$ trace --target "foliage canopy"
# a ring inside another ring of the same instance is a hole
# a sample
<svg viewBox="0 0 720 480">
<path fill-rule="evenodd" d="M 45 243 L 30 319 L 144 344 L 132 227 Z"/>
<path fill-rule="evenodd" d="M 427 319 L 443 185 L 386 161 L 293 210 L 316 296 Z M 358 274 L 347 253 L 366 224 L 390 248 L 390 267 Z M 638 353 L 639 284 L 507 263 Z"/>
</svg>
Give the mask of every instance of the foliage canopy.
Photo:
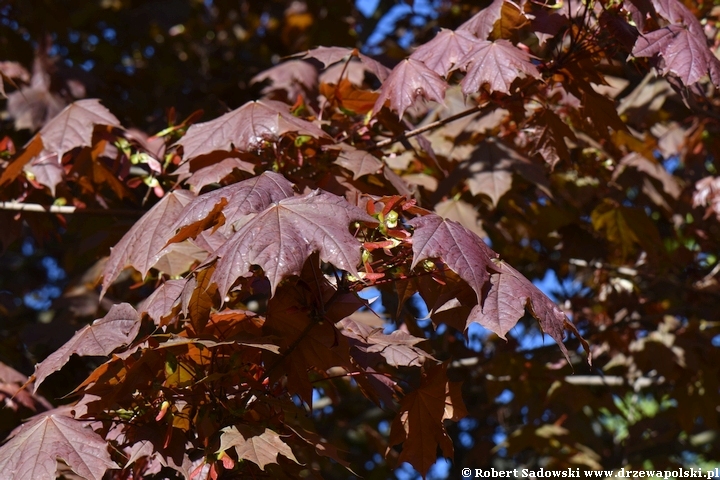
<svg viewBox="0 0 720 480">
<path fill-rule="evenodd" d="M 718 430 L 720 262 L 719 87 L 720 8 L 711 3 L 674 0 L 587 0 L 546 2 L 497 0 L 474 6 L 448 1 L 399 3 L 383 0 L 366 16 L 358 2 L 171 2 L 66 2 L 69 16 L 22 1 L 0 6 L 0 94 L 6 98 L 0 143 L 1 309 L 4 335 L 0 348 L 0 437 L 0 478 L 308 478 L 386 478 L 397 468 L 439 476 L 438 457 L 453 459 L 453 468 L 659 468 L 705 466 L 720 461 Z"/>
</svg>

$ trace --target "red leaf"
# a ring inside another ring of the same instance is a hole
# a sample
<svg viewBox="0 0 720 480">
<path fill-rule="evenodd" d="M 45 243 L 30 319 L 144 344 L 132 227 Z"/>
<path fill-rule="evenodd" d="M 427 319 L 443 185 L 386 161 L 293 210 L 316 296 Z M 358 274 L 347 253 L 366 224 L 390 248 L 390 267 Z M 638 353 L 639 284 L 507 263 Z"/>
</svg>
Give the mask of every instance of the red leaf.
<svg viewBox="0 0 720 480">
<path fill-rule="evenodd" d="M 119 347 L 130 343 L 138 333 L 140 326 L 140 317 L 133 307 L 126 303 L 113 305 L 105 317 L 96 320 L 90 325 L 85 326 L 80 330 L 64 345 L 36 366 L 34 391 L 36 391 L 47 376 L 61 369 L 74 353 L 80 356 L 107 356 Z"/>
<path fill-rule="evenodd" d="M 457 64 L 457 68 L 468 71 L 461 83 L 463 93 L 467 95 L 478 92 L 484 83 L 488 83 L 491 91 L 510 93 L 510 87 L 514 80 L 524 74 L 537 78 L 541 75 L 530 60 L 531 56 L 508 41 L 501 39 L 493 42 L 487 41 L 479 41 Z"/>
<path fill-rule="evenodd" d="M 62 408 L 36 415 L 13 432 L 9 441 L 0 448 L 0 478 L 11 479 L 55 480 L 59 459 L 63 461 L 77 474 L 85 479 L 101 480 L 108 469 L 119 468 L 111 459 L 107 449 L 107 442 L 89 428 L 86 423 L 71 418 L 65 414 L 67 409 Z"/>
<path fill-rule="evenodd" d="M 260 212 L 274 203 L 294 195 L 293 185 L 280 174 L 267 171 L 260 175 L 213 191 L 199 196 L 184 207 L 170 231 L 174 232 L 178 229 L 201 222 L 211 213 L 217 204 L 226 198 L 227 204 L 222 210 L 225 220 L 225 226 L 219 229 L 220 233 L 230 235 L 234 231 L 233 224 L 249 214 Z"/>
<path fill-rule="evenodd" d="M 477 41 L 477 38 L 467 31 L 459 29 L 456 31 L 445 29 L 441 29 L 441 31 L 430 41 L 417 48 L 410 57 L 416 60 L 422 61 L 427 67 L 441 76 L 446 76 L 453 66 L 469 52 Z"/>
<path fill-rule="evenodd" d="M 396 66 L 383 84 L 378 98 L 373 109 L 374 113 L 378 113 L 389 98 L 391 107 L 401 118 L 404 113 L 414 102 L 419 96 L 442 103 L 448 84 L 440 76 L 421 62 L 411 57 L 402 61 Z"/>
<path fill-rule="evenodd" d="M 276 139 L 287 132 L 296 132 L 302 135 L 308 135 L 319 138 L 330 138 L 323 130 L 308 121 L 298 118 L 289 113 L 289 106 L 285 103 L 269 100 L 262 100 L 248 103 L 237 109 L 211 121 L 192 125 L 184 136 L 176 143 L 184 148 L 184 161 L 219 150 L 231 150 L 233 147 L 241 151 L 248 151 L 261 147 L 264 141 Z"/>
<path fill-rule="evenodd" d="M 138 312 L 143 313 L 147 312 L 151 319 L 152 318 L 156 325 L 160 325 L 162 318 L 168 315 L 179 301 L 181 293 L 187 280 L 182 278 L 181 280 L 170 280 L 165 282 L 158 288 L 153 291 L 153 293 L 138 306 Z"/>
<path fill-rule="evenodd" d="M 279 282 L 286 276 L 299 275 L 306 260 L 314 251 L 318 251 L 321 259 L 357 276 L 356 266 L 360 263 L 360 243 L 348 231 L 349 224 L 357 220 L 375 222 L 374 219 L 342 198 L 326 192 L 317 190 L 305 195 L 281 200 L 247 221 L 217 252 L 219 259 L 212 280 L 217 283 L 221 296 L 225 296 L 238 277 L 248 273 L 252 264 L 261 266 L 270 281 L 273 294 Z"/>
<path fill-rule="evenodd" d="M 493 29 L 496 21 L 500 19 L 505 0 L 493 0 L 492 3 L 480 11 L 470 19 L 461 25 L 457 30 L 464 30 L 471 33 L 481 40 L 486 40 Z"/>
<path fill-rule="evenodd" d="M 422 217 L 418 217 L 408 222 L 414 229 L 412 240 L 413 258 L 411 270 L 423 259 L 436 258 L 442 259 L 445 264 L 467 282 L 476 293 L 478 299 L 478 303 L 482 303 L 482 291 L 490 276 L 487 270 L 496 271 L 492 259 L 499 257 L 480 238 L 459 224 L 450 220 L 446 220 L 437 215 L 432 214 Z"/>
<path fill-rule="evenodd" d="M 24 169 L 33 175 L 38 183 L 49 188 L 52 196 L 55 196 L 55 188 L 62 180 L 64 175 L 64 171 L 58 160 L 58 156 L 56 154 L 43 151 L 28 165 Z"/>
<path fill-rule="evenodd" d="M 468 320 L 479 323 L 504 338 L 506 333 L 516 324 L 518 319 L 524 315 L 526 307 L 538 322 L 543 332 L 551 336 L 557 343 L 568 361 L 568 353 L 563 343 L 563 339 L 565 328 L 571 329 L 579 339 L 580 336 L 574 325 L 567 320 L 565 314 L 545 295 L 525 277 L 503 261 L 495 261 L 496 267 L 500 272 L 492 274 L 491 280 L 492 286 L 481 308 L 477 305 L 472 311 Z M 590 354 L 586 343 L 582 341 L 586 349 Z"/>
<path fill-rule="evenodd" d="M 101 297 L 105 294 L 108 288 L 126 266 L 132 266 L 141 273 L 144 277 L 149 269 L 163 256 L 169 239 L 174 235 L 174 231 L 170 228 L 175 222 L 182 210 L 195 196 L 190 192 L 185 190 L 178 190 L 167 195 L 143 216 L 123 237 L 111 251 L 110 257 L 104 267 Z"/>
<path fill-rule="evenodd" d="M 633 55 L 640 57 L 649 57 L 659 54 L 663 60 L 659 70 L 663 73 L 671 72 L 676 75 L 687 85 L 695 83 L 708 73 L 715 85 L 720 85 L 720 62 L 707 46 L 707 40 L 703 32 L 689 29 L 679 25 L 668 25 L 667 27 L 639 36 L 633 49 Z"/>
<path fill-rule="evenodd" d="M 268 80 L 269 84 L 262 89 L 261 93 L 265 96 L 277 91 L 285 90 L 287 100 L 293 100 L 300 94 L 311 91 L 317 87 L 318 81 L 318 73 L 316 68 L 307 61 L 297 60 L 288 60 L 258 74 L 251 79 L 251 84 L 261 82 Z"/>
<path fill-rule="evenodd" d="M 357 49 L 352 49 L 340 47 L 327 47 L 321 46 L 306 52 L 302 58 L 306 59 L 311 58 L 318 60 L 326 67 L 330 65 L 346 59 L 350 56 L 356 56 L 367 70 L 375 75 L 381 82 L 385 82 L 390 73 L 390 69 L 373 59 L 357 51 Z"/>
<path fill-rule="evenodd" d="M 191 186 L 193 191 L 199 191 L 205 186 L 213 183 L 217 183 L 232 173 L 236 169 L 253 174 L 254 172 L 254 164 L 237 158 L 232 157 L 223 159 L 219 162 L 197 170 L 184 182 Z"/>
<path fill-rule="evenodd" d="M 41 129 L 39 133 L 46 151 L 57 154 L 59 159 L 68 151 L 74 148 L 91 145 L 93 129 L 96 124 L 115 126 L 120 126 L 119 121 L 111 112 L 101 105 L 99 99 L 83 99 L 69 105 Z"/>
<path fill-rule="evenodd" d="M 357 150 L 351 147 L 343 149 L 335 161 L 335 163 L 349 170 L 353 173 L 353 180 L 356 180 L 366 175 L 377 173 L 383 167 L 383 163 L 376 157 L 364 150 Z"/>
</svg>

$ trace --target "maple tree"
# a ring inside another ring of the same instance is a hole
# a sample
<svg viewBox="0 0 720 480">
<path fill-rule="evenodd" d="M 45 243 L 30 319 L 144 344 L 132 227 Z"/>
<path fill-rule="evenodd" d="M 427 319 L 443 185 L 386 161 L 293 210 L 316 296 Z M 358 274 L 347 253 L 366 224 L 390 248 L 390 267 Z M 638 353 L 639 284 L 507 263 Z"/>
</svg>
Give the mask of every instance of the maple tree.
<svg viewBox="0 0 720 480">
<path fill-rule="evenodd" d="M 4 334 L 0 349 L 1 478 L 306 478 L 386 478 L 397 468 L 438 477 L 438 458 L 452 459 L 452 469 L 530 466 L 594 469 L 707 466 L 720 460 L 718 429 L 720 197 L 718 115 L 720 8 L 711 3 L 674 0 L 492 1 L 479 6 L 443 1 L 423 15 L 423 6 L 383 1 L 367 16 L 350 3 L 297 2 L 188 4 L 177 0 L 171 24 L 162 15 L 134 24 L 145 8 L 105 1 L 70 19 L 14 3 L 0 9 L 4 135 L 0 138 L 1 310 Z M 394 15 L 395 29 L 374 42 L 372 34 Z M 240 71 L 235 54 L 247 59 Z"/>
</svg>

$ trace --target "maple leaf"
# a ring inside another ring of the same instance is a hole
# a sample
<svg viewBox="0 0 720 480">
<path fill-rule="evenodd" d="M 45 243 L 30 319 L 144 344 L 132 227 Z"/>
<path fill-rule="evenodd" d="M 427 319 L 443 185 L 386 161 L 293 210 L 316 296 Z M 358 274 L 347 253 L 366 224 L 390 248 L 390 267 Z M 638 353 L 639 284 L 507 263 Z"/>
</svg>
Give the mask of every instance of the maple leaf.
<svg viewBox="0 0 720 480">
<path fill-rule="evenodd" d="M 151 295 L 138 305 L 138 313 L 147 313 L 156 325 L 160 325 L 162 318 L 168 315 L 176 304 L 178 304 L 179 300 L 187 279 L 180 279 L 176 280 L 169 280 L 165 282 L 159 287 L 155 289 Z"/>
<path fill-rule="evenodd" d="M 256 75 L 251 79 L 250 84 L 266 81 L 270 83 L 261 90 L 262 95 L 269 95 L 277 91 L 285 90 L 288 101 L 294 101 L 300 95 L 309 93 L 317 86 L 318 80 L 318 73 L 316 68 L 307 61 L 299 60 L 289 60 L 279 64 Z"/>
<path fill-rule="evenodd" d="M 632 52 L 636 57 L 651 57 L 659 53 L 663 61 L 659 68 L 662 73 L 670 72 L 678 76 L 685 84 L 689 85 L 697 82 L 705 75 L 709 73 L 711 79 L 715 85 L 720 85 L 720 62 L 707 46 L 707 40 L 703 32 L 690 29 L 680 25 L 673 24 L 638 37 Z"/>
<path fill-rule="evenodd" d="M 383 328 L 370 326 L 353 320 L 348 317 L 338 323 L 342 333 L 351 340 L 351 345 L 362 352 L 371 353 L 379 353 L 384 357 L 388 364 L 395 366 L 420 366 L 426 358 L 433 358 L 415 345 L 426 339 L 415 337 L 401 330 L 396 330 L 388 335 L 383 333 Z"/>
<path fill-rule="evenodd" d="M 470 157 L 462 162 L 458 166 L 443 182 L 439 191 L 445 192 L 446 190 L 455 186 L 465 178 L 471 194 L 476 195 L 482 194 L 487 196 L 491 199 L 493 206 L 496 206 L 500 198 L 509 191 L 512 185 L 512 179 L 513 173 L 517 173 L 528 181 L 534 184 L 550 196 L 549 183 L 542 168 L 502 142 L 489 138 L 482 142 L 470 153 Z"/>
<path fill-rule="evenodd" d="M 366 69 L 377 77 L 381 82 L 385 82 L 390 73 L 390 69 L 373 59 L 361 53 L 356 49 L 352 49 L 340 47 L 329 47 L 321 46 L 306 52 L 302 57 L 304 59 L 312 58 L 318 60 L 326 67 L 330 65 L 346 59 L 351 56 L 357 57 Z"/>
<path fill-rule="evenodd" d="M 34 131 L 36 130 L 60 113 L 67 104 L 61 97 L 50 92 L 46 86 L 31 86 L 13 92 L 8 95 L 7 106 L 7 111 L 9 116 L 14 119 L 15 130 L 28 129 Z"/>
<path fill-rule="evenodd" d="M 277 464 L 277 456 L 280 454 L 293 461 L 299 463 L 291 449 L 282 439 L 278 433 L 267 428 L 262 431 L 247 425 L 241 425 L 226 427 L 221 430 L 223 432 L 220 438 L 220 447 L 216 453 L 224 452 L 230 448 L 234 447 L 239 459 L 251 461 L 260 467 L 263 472 L 267 464 Z"/>
<path fill-rule="evenodd" d="M 442 201 L 435 205 L 434 210 L 440 216 L 457 222 L 480 237 L 486 237 L 487 235 L 483 229 L 480 221 L 478 217 L 478 213 L 472 205 L 462 200 L 449 199 Z"/>
<path fill-rule="evenodd" d="M 321 138 L 330 138 L 325 132 L 314 124 L 290 114 L 288 104 L 271 100 L 261 100 L 247 103 L 241 107 L 211 121 L 192 125 L 184 136 L 176 144 L 182 146 L 184 159 L 187 160 L 219 150 L 230 150 L 234 148 L 240 151 L 249 151 L 261 147 L 264 142 L 270 140 L 275 140 L 284 134 L 290 132 Z"/>
<path fill-rule="evenodd" d="M 293 184 L 282 175 L 274 172 L 266 171 L 260 175 L 207 193 L 199 196 L 185 206 L 170 229 L 171 233 L 181 228 L 201 223 L 224 199 L 227 203 L 222 209 L 222 214 L 225 219 L 225 225 L 218 229 L 222 233 L 229 236 L 233 231 L 233 224 L 249 214 L 260 212 L 274 203 L 294 195 Z"/>
<path fill-rule="evenodd" d="M 368 152 L 363 150 L 358 150 L 351 147 L 344 147 L 335 161 L 335 163 L 349 170 L 353 173 L 353 180 L 356 180 L 366 175 L 377 173 L 383 167 L 383 163 L 379 159 Z"/>
<path fill-rule="evenodd" d="M 238 230 L 216 253 L 219 258 L 212 280 L 217 283 L 221 296 L 225 296 L 237 278 L 248 273 L 251 265 L 260 265 L 270 281 L 273 294 L 279 282 L 287 275 L 299 275 L 306 260 L 314 251 L 318 251 L 321 259 L 357 276 L 356 265 L 360 264 L 360 244 L 348 231 L 349 224 L 354 221 L 376 222 L 374 219 L 342 198 L 320 190 L 316 190 L 305 195 L 280 200 L 243 224 Z"/>
<path fill-rule="evenodd" d="M 458 29 L 467 31 L 471 33 L 481 40 L 486 40 L 493 29 L 495 24 L 501 17 L 503 7 L 505 3 L 505 0 L 493 0 L 491 4 L 481 10 L 471 18 L 462 24 Z"/>
<path fill-rule="evenodd" d="M 673 24 L 684 24 L 692 32 L 696 34 L 704 35 L 703 28 L 701 24 L 689 9 L 678 0 L 652 0 L 652 4 L 658 14 L 659 14 Z"/>
<path fill-rule="evenodd" d="M 398 458 L 398 462 L 408 462 L 424 477 L 427 472 L 437 459 L 437 449 L 439 445 L 444 456 L 452 459 L 454 450 L 452 442 L 443 424 L 443 420 L 446 416 L 446 404 L 450 403 L 450 411 L 457 410 L 458 414 L 465 409 L 461 404 L 453 405 L 452 401 L 461 402 L 461 398 L 456 395 L 448 396 L 447 364 L 441 364 L 430 369 L 423 379 L 420 387 L 403 398 L 400 403 L 400 410 L 393 421 L 388 441 L 389 447 L 403 443 L 402 451 Z"/>
<path fill-rule="evenodd" d="M 62 460 L 78 475 L 86 479 L 101 480 L 108 469 L 119 468 L 111 459 L 107 449 L 107 442 L 99 435 L 87 427 L 87 422 L 78 421 L 68 416 L 69 410 L 66 406 L 34 416 L 12 432 L 9 441 L 0 448 L 0 480 L 28 479 L 37 480 L 55 480 L 58 467 L 58 460 Z"/>
<path fill-rule="evenodd" d="M 59 162 L 57 154 L 43 151 L 29 163 L 31 164 L 25 166 L 25 171 L 32 175 L 37 182 L 49 188 L 52 196 L 55 196 L 55 188 L 62 180 L 65 172 Z"/>
<path fill-rule="evenodd" d="M 628 166 L 633 167 L 639 171 L 645 173 L 649 176 L 661 182 L 664 191 L 669 195 L 676 199 L 681 195 L 682 189 L 677 179 L 664 168 L 661 164 L 642 155 L 636 152 L 632 152 L 622 158 L 618 163 L 616 170 L 613 172 L 612 179 L 614 181 L 625 171 Z"/>
<path fill-rule="evenodd" d="M 117 348 L 128 344 L 134 339 L 140 329 L 140 317 L 134 308 L 126 303 L 111 306 L 110 311 L 102 318 L 96 320 L 75 333 L 73 337 L 59 349 L 53 353 L 36 366 L 34 393 L 46 377 L 62 368 L 74 353 L 80 356 L 108 356 Z"/>
<path fill-rule="evenodd" d="M 402 61 L 396 66 L 383 84 L 378 98 L 372 111 L 376 115 L 384 105 L 386 101 L 390 100 L 390 107 L 397 112 L 400 118 L 419 96 L 439 102 L 443 102 L 445 90 L 449 87 L 445 80 L 423 63 L 413 58 L 409 58 Z"/>
<path fill-rule="evenodd" d="M 572 141 L 577 141 L 575 134 L 570 128 L 556 113 L 549 109 L 543 109 L 540 113 L 535 115 L 530 123 L 535 126 L 532 136 L 535 140 L 535 148 L 552 168 L 562 159 L 570 160 L 570 154 L 566 144 L 564 138 L 568 138 Z"/>
<path fill-rule="evenodd" d="M 64 153 L 74 148 L 91 145 L 93 129 L 96 124 L 115 126 L 120 126 L 118 119 L 108 110 L 100 104 L 99 99 L 83 99 L 69 105 L 43 127 L 39 133 L 46 151 L 57 154 L 59 159 L 63 158 Z"/>
<path fill-rule="evenodd" d="M 195 196 L 191 192 L 184 190 L 178 190 L 167 195 L 136 222 L 133 226 L 111 250 L 110 256 L 103 270 L 103 278 L 101 296 L 105 294 L 108 288 L 126 266 L 131 265 L 144 276 L 151 267 L 166 253 L 165 248 L 169 240 L 175 233 L 170 228 L 175 222 L 182 210 Z"/>
<path fill-rule="evenodd" d="M 526 307 L 538 322 L 542 331 L 555 340 L 568 361 L 570 361 L 567 350 L 563 343 L 564 332 L 566 328 L 570 330 L 580 339 L 588 354 L 588 363 L 592 362 L 587 345 L 581 338 L 575 326 L 568 321 L 564 313 L 544 294 L 524 276 L 503 261 L 495 260 L 497 273 L 493 273 L 490 280 L 492 285 L 482 306 L 475 306 L 468 318 L 468 322 L 473 321 L 479 323 L 504 338 L 506 333 L 515 326 L 519 318 L 523 317 Z"/>
<path fill-rule="evenodd" d="M 461 59 L 457 63 L 455 67 L 467 72 L 461 83 L 463 93 L 467 95 L 478 92 L 483 84 L 489 84 L 490 91 L 497 91 L 510 94 L 510 87 L 514 80 L 524 74 L 536 78 L 540 78 L 540 74 L 536 67 L 531 61 L 531 55 L 520 49 L 507 40 L 500 39 L 493 42 L 484 40 L 477 42 L 473 48 Z"/>
<path fill-rule="evenodd" d="M 414 228 L 412 239 L 413 260 L 411 266 L 411 271 L 422 260 L 433 258 L 439 258 L 452 270 L 460 276 L 476 293 L 479 304 L 482 300 L 482 291 L 490 277 L 488 270 L 492 271 L 496 270 L 492 259 L 497 258 L 498 254 L 493 251 L 477 236 L 461 225 L 451 220 L 447 220 L 435 214 L 431 214 L 410 220 L 408 224 Z"/>
<path fill-rule="evenodd" d="M 4 86 L 5 80 L 16 88 L 19 88 L 12 79 L 18 79 L 24 82 L 30 81 L 30 74 L 22 65 L 17 62 L 7 61 L 0 61 L 0 98 L 7 98 Z"/>
<path fill-rule="evenodd" d="M 469 52 L 477 41 L 477 38 L 468 31 L 459 29 L 456 31 L 446 29 L 442 29 L 431 41 L 424 44 L 417 48 L 409 57 L 421 61 L 430 69 L 441 76 L 446 76 L 453 66 Z"/>
<path fill-rule="evenodd" d="M 189 176 L 184 182 L 191 187 L 192 191 L 199 191 L 205 186 L 210 184 L 219 182 L 230 174 L 236 169 L 253 174 L 254 172 L 254 164 L 234 157 L 229 157 L 206 167 L 200 168 Z M 193 162 L 189 162 L 180 167 L 175 173 L 183 173 L 179 170 Z"/>
</svg>

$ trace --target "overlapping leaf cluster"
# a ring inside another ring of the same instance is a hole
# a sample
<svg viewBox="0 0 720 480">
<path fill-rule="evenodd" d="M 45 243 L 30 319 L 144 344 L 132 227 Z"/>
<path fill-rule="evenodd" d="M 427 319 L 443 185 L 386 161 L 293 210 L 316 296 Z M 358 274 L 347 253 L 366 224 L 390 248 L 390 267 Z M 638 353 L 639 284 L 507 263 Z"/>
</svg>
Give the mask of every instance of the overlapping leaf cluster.
<svg viewBox="0 0 720 480">
<path fill-rule="evenodd" d="M 41 204 L 57 215 L 67 235 L 88 239 L 85 248 L 105 256 L 76 286 L 94 307 L 107 311 L 38 363 L 31 383 L 9 367 L 0 374 L 16 408 L 35 415 L 10 433 L 0 451 L 0 478 L 55 478 L 58 462 L 84 478 L 175 476 L 193 478 L 352 476 L 359 458 L 382 454 L 371 469 L 408 463 L 424 477 L 440 455 L 477 469 L 494 461 L 453 444 L 460 419 L 477 439 L 491 440 L 498 429 L 509 433 L 500 455 L 519 460 L 531 449 L 550 467 L 634 465 L 649 449 L 634 451 L 630 439 L 663 429 L 673 448 L 712 458 L 720 448 L 697 448 L 697 436 L 716 429 L 717 355 L 707 348 L 719 329 L 711 320 L 718 293 L 716 254 L 720 197 L 716 163 L 718 61 L 705 36 L 716 28 L 678 0 L 534 3 L 495 0 L 452 29 L 447 25 L 391 68 L 355 49 L 327 46 L 304 51 L 254 78 L 265 96 L 204 123 L 194 114 L 152 136 L 128 129 L 96 99 L 79 100 L 54 113 L 22 149 L 6 136 L 0 194 L 15 210 L 0 211 L 9 229 L 0 235 L 4 248 L 11 245 L 23 221 L 41 235 L 53 230 L 22 205 Z M 658 423 L 626 412 L 617 401 L 646 383 L 671 385 L 675 403 L 658 403 Z M 54 409 L 39 393 L 77 357 L 103 357 L 68 394 L 69 404 Z M 620 391 L 593 390 L 566 376 L 565 359 L 584 373 L 590 348 L 578 331 L 593 345 L 596 364 L 619 381 Z M 106 225 L 77 222 L 64 216 L 69 205 L 80 211 L 143 216 L 116 227 L 114 240 L 97 238 Z M 561 280 L 560 303 L 550 299 L 529 279 L 553 271 Z M 358 295 L 375 286 L 393 329 Z M 518 342 L 527 342 L 536 328 L 560 346 L 534 346 L 518 356 Z M 0 65 L 9 85 L 29 80 L 29 74 L 11 63 Z M 514 394 L 503 415 L 486 414 L 506 390 Z M 682 460 L 654 453 L 649 461 L 665 466 Z M 604 449 L 606 442 L 626 449 L 622 455 Z M 476 339 L 477 325 L 493 333 Z M 598 426 L 584 428 L 584 417 Z"/>
</svg>

